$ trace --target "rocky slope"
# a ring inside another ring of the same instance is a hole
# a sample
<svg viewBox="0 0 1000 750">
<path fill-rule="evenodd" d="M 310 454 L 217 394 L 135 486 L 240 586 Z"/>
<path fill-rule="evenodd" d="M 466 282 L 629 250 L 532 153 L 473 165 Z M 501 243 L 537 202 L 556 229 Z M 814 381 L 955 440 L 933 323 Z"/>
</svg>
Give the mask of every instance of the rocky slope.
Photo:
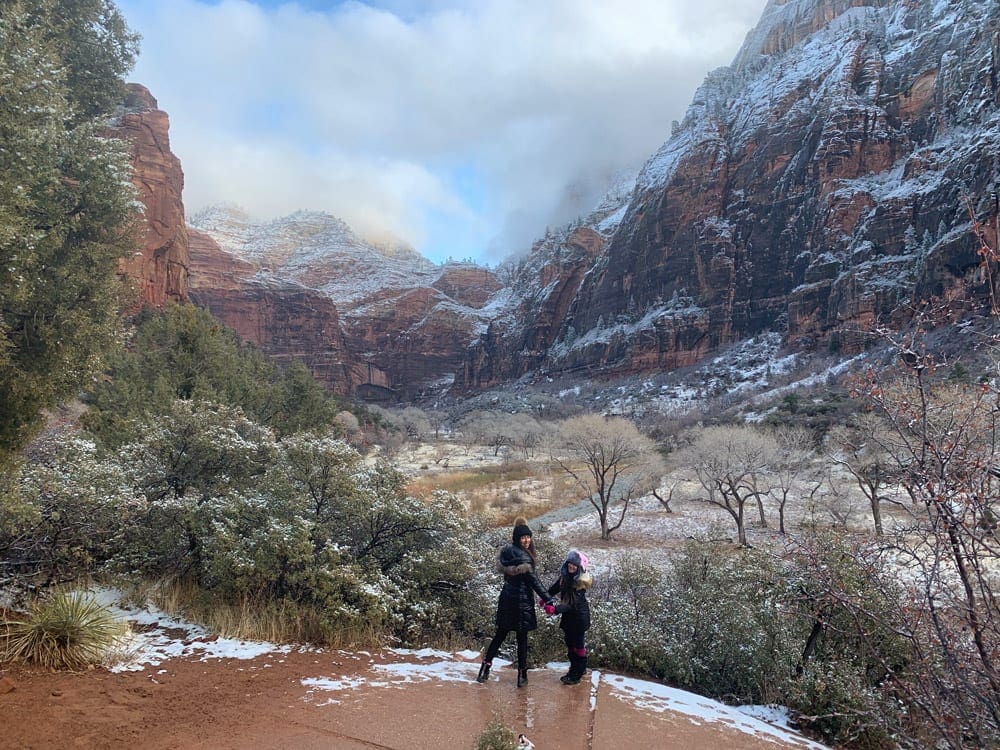
<svg viewBox="0 0 1000 750">
<path fill-rule="evenodd" d="M 573 257 L 561 273 L 562 289 L 531 293 L 508 305 L 508 312 L 530 310 L 505 329 L 518 334 L 520 349 L 491 329 L 471 352 L 458 383 L 473 388 L 518 377 L 530 365 L 551 372 L 637 372 L 686 366 L 731 343 L 768 331 L 777 331 L 802 348 L 860 349 L 874 321 L 905 318 L 919 300 L 946 298 L 957 316 L 972 315 L 990 302 L 992 273 L 984 275 L 970 216 L 985 223 L 995 243 L 1000 142 L 1000 3 L 975 0 L 772 0 L 731 66 L 712 72 L 699 89 L 681 125 L 639 174 L 616 228 L 603 234 L 594 254 L 578 249 L 580 233 L 595 229 L 591 223 L 537 246 L 512 286 L 546 289 L 541 271 L 566 253 Z M 539 305 L 540 295 L 559 299 Z"/>
<path fill-rule="evenodd" d="M 903 322 L 926 299 L 947 301 L 950 319 L 967 319 L 990 309 L 1000 274 L 994 258 L 984 258 L 971 228 L 976 221 L 996 247 L 1000 152 L 1000 3 L 975 0 L 771 0 L 731 65 L 710 73 L 670 138 L 636 176 L 616 186 L 590 215 L 539 240 L 528 255 L 492 271 L 461 263 L 436 267 L 406 247 L 379 247 L 365 242 L 332 215 L 304 212 L 262 224 L 224 206 L 193 217 L 190 235 L 181 218 L 181 168 L 169 151 L 166 117 L 146 91 L 135 87 L 120 128 L 136 145 L 137 178 L 147 209 L 146 249 L 127 266 L 153 305 L 189 295 L 270 354 L 302 359 L 336 391 L 403 399 L 454 385 L 463 392 L 540 374 L 568 376 L 669 371 L 703 362 L 734 343 L 764 335 L 804 351 L 860 351 L 876 321 Z"/>
<path fill-rule="evenodd" d="M 461 388 L 486 388 L 544 369 L 562 328 L 568 329 L 564 337 L 571 340 L 575 332 L 565 322 L 569 309 L 580 289 L 585 277 L 619 224 L 629 197 L 631 181 L 623 177 L 609 191 L 597 208 L 580 223 L 560 228 L 536 242 L 528 256 L 507 261 L 500 269 L 506 288 L 493 302 L 493 317 L 481 339 L 471 348 L 456 381 Z"/>
</svg>

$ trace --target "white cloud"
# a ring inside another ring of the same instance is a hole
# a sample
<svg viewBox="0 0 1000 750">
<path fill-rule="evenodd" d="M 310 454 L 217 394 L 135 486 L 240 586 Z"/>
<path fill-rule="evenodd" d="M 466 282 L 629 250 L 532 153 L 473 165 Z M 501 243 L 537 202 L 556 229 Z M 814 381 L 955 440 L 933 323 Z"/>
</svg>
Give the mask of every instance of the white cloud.
<svg viewBox="0 0 1000 750">
<path fill-rule="evenodd" d="M 239 0 L 211 5 L 190 0 L 122 0 L 118 3 L 132 26 L 143 34 L 143 52 L 133 78 L 147 85 L 171 117 L 173 148 L 182 161 L 186 177 L 185 201 L 189 211 L 220 201 L 236 202 L 264 219 L 302 207 L 328 210 L 363 231 L 386 230 L 418 245 L 432 240 L 429 211 L 488 227 L 503 254 L 519 251 L 548 224 L 557 224 L 586 210 L 605 174 L 644 161 L 669 136 L 671 120 L 681 118 L 693 91 L 710 68 L 729 63 L 766 0 L 676 0 L 494 0 L 418 3 L 408 0 L 382 0 L 381 7 L 350 1 L 320 12 L 292 3 L 266 8 Z M 456 171 L 474 172 L 485 184 L 474 197 L 450 179 Z M 484 248 L 436 248 L 459 257 L 483 254 Z"/>
</svg>

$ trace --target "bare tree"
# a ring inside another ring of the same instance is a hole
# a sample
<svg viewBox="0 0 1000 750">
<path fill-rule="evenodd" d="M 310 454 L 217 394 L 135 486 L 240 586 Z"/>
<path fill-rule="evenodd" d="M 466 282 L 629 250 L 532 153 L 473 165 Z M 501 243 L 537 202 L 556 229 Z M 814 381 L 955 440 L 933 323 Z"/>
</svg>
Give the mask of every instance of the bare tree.
<svg viewBox="0 0 1000 750">
<path fill-rule="evenodd" d="M 836 465 L 829 464 L 815 467 L 801 476 L 805 486 L 805 498 L 813 527 L 818 529 L 817 512 L 821 511 L 832 519 L 837 526 L 848 527 L 857 509 L 857 501 L 849 480 L 843 476 L 846 472 Z"/>
<path fill-rule="evenodd" d="M 632 500 L 642 496 L 653 487 L 663 471 L 663 463 L 653 441 L 641 433 L 632 421 L 622 418 L 605 418 L 598 415 L 583 415 L 566 420 L 559 425 L 555 450 L 552 454 L 552 461 L 574 481 L 596 510 L 600 523 L 602 539 L 610 539 L 611 533 L 621 526 Z M 613 505 L 618 509 L 617 521 L 612 522 L 610 517 Z"/>
<path fill-rule="evenodd" d="M 525 460 L 531 459 L 539 446 L 543 444 L 546 436 L 551 433 L 552 429 L 551 425 L 540 421 L 530 414 L 515 414 L 508 416 L 502 428 L 507 432 L 512 445 L 519 450 Z"/>
<path fill-rule="evenodd" d="M 888 447 L 891 435 L 888 426 L 882 418 L 874 414 L 858 414 L 846 425 L 841 425 L 831 430 L 827 439 L 830 449 L 828 456 L 833 463 L 844 468 L 854 479 L 858 488 L 869 503 L 876 535 L 880 536 L 884 534 L 881 506 L 888 498 L 886 491 L 893 481 L 893 462 Z"/>
<path fill-rule="evenodd" d="M 917 510 L 912 526 L 882 543 L 895 563 L 905 565 L 910 586 L 909 596 L 900 605 L 899 616 L 916 662 L 898 685 L 915 709 L 924 713 L 943 743 L 952 748 L 996 746 L 1000 741 L 1000 608 L 997 596 L 997 562 L 1000 550 L 996 532 L 1000 498 L 1000 393 L 990 385 L 944 383 L 935 377 L 935 362 L 914 337 L 896 342 L 903 366 L 893 373 L 870 373 L 863 387 L 869 401 L 886 422 L 887 429 L 878 440 L 894 466 L 895 475 Z"/>
<path fill-rule="evenodd" d="M 683 481 L 681 477 L 671 477 L 663 487 L 654 487 L 649 491 L 653 496 L 661 505 L 667 513 L 674 513 L 670 504 L 673 500 L 676 492 Z"/>
<path fill-rule="evenodd" d="M 493 449 L 494 456 L 498 456 L 503 449 L 511 447 L 513 443 L 509 426 L 509 415 L 503 412 L 491 411 L 473 411 L 462 420 L 460 428 L 468 443 L 488 446 Z"/>
<path fill-rule="evenodd" d="M 343 410 L 336 414 L 334 421 L 344 432 L 349 437 L 355 435 L 360 429 L 360 423 L 357 417 L 349 411 Z"/>
<path fill-rule="evenodd" d="M 812 441 L 809 431 L 800 427 L 781 427 L 772 432 L 775 442 L 771 472 L 771 496 L 777 501 L 779 517 L 779 530 L 781 534 L 786 534 L 785 513 L 786 505 L 795 488 L 801 484 L 801 479 L 808 469 L 813 460 L 813 454 L 809 447 Z"/>
<path fill-rule="evenodd" d="M 398 419 L 410 440 L 418 440 L 429 435 L 434 431 L 431 423 L 426 413 L 422 409 L 411 406 L 403 409 L 398 415 Z"/>
<path fill-rule="evenodd" d="M 738 541 L 741 546 L 747 546 L 745 512 L 748 501 L 760 502 L 761 496 L 769 490 L 765 483 L 769 465 L 773 462 L 777 451 L 776 440 L 770 435 L 750 427 L 709 427 L 701 430 L 692 444 L 684 449 L 678 458 L 680 464 L 692 470 L 707 494 L 706 501 L 726 511 L 733 519 L 737 528 Z"/>
</svg>

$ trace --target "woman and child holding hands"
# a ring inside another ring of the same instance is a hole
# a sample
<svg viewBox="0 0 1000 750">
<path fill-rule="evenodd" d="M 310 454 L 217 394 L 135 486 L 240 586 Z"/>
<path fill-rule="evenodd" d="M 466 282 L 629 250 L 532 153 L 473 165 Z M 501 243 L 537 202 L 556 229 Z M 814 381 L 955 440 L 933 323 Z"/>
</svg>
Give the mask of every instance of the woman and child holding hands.
<svg viewBox="0 0 1000 750">
<path fill-rule="evenodd" d="M 517 635 L 517 686 L 521 687 L 527 683 L 527 633 L 537 628 L 534 600 L 534 594 L 538 594 L 544 610 L 549 615 L 561 614 L 560 627 L 563 631 L 570 664 L 569 672 L 560 678 L 563 683 L 570 685 L 579 683 L 587 667 L 587 652 L 585 644 L 585 632 L 590 626 L 590 611 L 586 591 L 592 584 L 592 577 L 586 572 L 587 558 L 577 550 L 570 550 L 560 570 L 559 578 L 545 590 L 535 573 L 536 554 L 531 531 L 523 517 L 515 519 L 511 543 L 503 547 L 499 556 L 499 564 L 504 576 L 504 584 L 499 597 L 496 618 L 496 632 L 487 649 L 476 680 L 481 683 L 488 679 L 493 660 L 507 636 L 513 630 Z"/>
</svg>

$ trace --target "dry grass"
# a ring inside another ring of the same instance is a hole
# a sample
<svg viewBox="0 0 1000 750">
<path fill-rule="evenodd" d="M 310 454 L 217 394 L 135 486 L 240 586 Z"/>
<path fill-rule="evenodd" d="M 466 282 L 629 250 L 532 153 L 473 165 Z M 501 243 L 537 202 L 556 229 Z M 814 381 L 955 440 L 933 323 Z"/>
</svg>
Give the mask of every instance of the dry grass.
<svg viewBox="0 0 1000 750">
<path fill-rule="evenodd" d="M 408 486 L 408 491 L 416 497 L 427 498 L 435 490 L 443 490 L 457 494 L 473 492 L 535 477 L 539 470 L 539 465 L 526 462 L 514 462 L 510 463 L 487 465 L 474 470 L 466 469 L 421 476 L 412 480 Z"/>
<path fill-rule="evenodd" d="M 168 614 L 194 622 L 221 637 L 277 643 L 310 643 L 334 648 L 363 647 L 378 645 L 382 632 L 371 626 L 343 628 L 333 631 L 321 612 L 308 607 L 282 602 L 265 601 L 248 596 L 233 604 L 211 601 L 202 590 L 191 582 L 171 580 L 151 584 L 133 595 L 149 600 Z"/>
<path fill-rule="evenodd" d="M 422 474 L 409 482 L 407 489 L 411 495 L 428 500 L 437 489 L 451 492 L 460 499 L 470 514 L 487 518 L 499 525 L 510 523 L 517 516 L 535 517 L 557 508 L 576 502 L 578 494 L 571 480 L 561 471 L 555 470 L 545 461 L 520 461 L 485 465 L 472 469 L 465 468 L 453 471 Z"/>
</svg>

